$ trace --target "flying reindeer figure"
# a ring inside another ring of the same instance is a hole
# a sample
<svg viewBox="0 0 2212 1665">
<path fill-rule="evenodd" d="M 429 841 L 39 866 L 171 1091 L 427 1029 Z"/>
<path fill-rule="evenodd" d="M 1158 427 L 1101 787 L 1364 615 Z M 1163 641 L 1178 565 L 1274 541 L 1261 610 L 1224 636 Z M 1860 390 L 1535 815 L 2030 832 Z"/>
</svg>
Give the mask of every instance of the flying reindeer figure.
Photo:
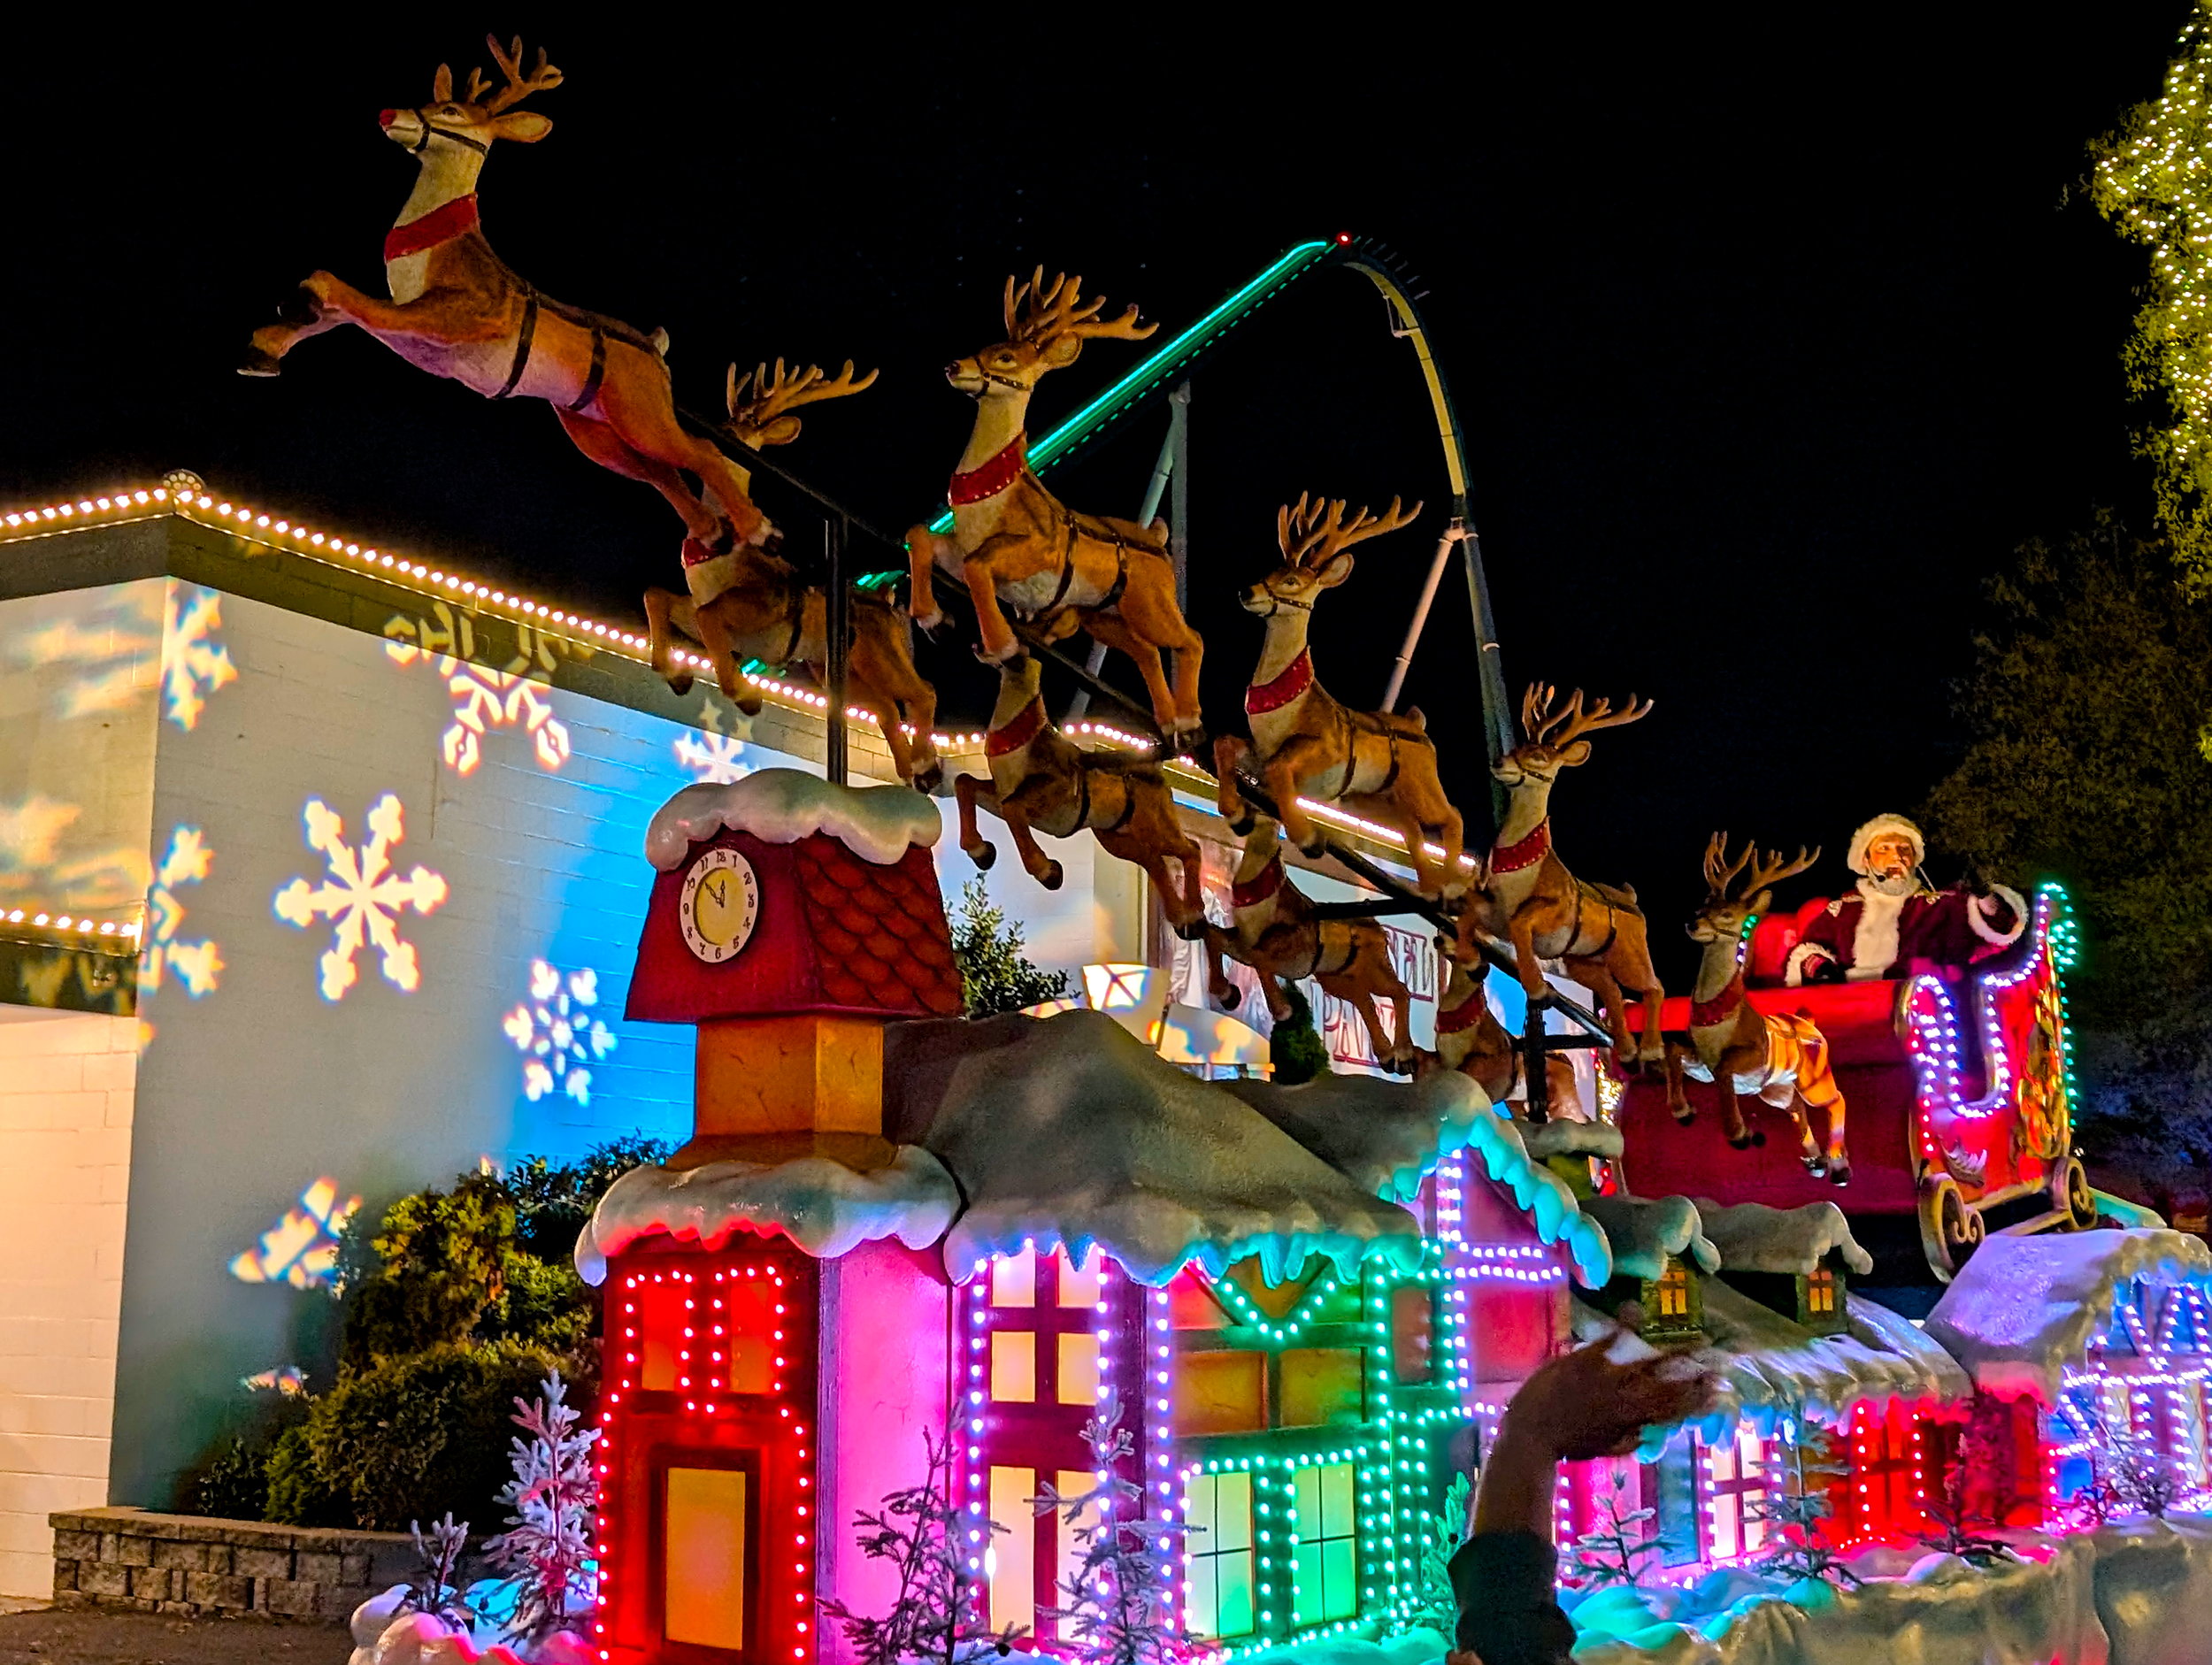
<svg viewBox="0 0 2212 1665">
<path fill-rule="evenodd" d="M 487 38 L 505 84 L 495 88 L 480 69 L 472 69 L 465 94 L 457 98 L 449 66 L 438 67 L 430 102 L 415 109 L 384 109 L 380 117 L 384 133 L 418 158 L 419 178 L 383 247 L 389 302 L 374 297 L 319 269 L 280 310 L 280 322 L 255 330 L 242 374 L 273 377 L 297 341 L 349 323 L 359 326 L 413 364 L 494 399 L 521 396 L 547 400 L 577 447 L 599 464 L 655 487 L 675 509 L 694 541 L 712 551 L 767 540 L 769 524 L 749 499 L 749 476 L 710 442 L 685 431 L 674 410 L 664 331 L 648 334 L 618 320 L 564 304 L 541 294 L 497 258 L 480 228 L 476 182 L 491 145 L 500 140 L 534 143 L 552 129 L 548 118 L 513 106 L 564 80 L 541 50 L 526 75 L 519 37 L 506 49 Z M 704 495 L 687 486 L 679 470 L 688 470 L 704 483 Z"/>
<path fill-rule="evenodd" d="M 1746 1130 L 1739 1096 L 1752 1095 L 1790 1115 L 1801 1136 L 1801 1155 L 1809 1172 L 1847 1185 L 1851 1169 L 1846 1149 L 1847 1102 L 1832 1072 L 1826 1038 L 1808 1016 L 1760 1012 L 1747 998 L 1741 963 L 1746 929 L 1772 907 L 1771 885 L 1810 868 L 1820 858 L 1818 848 L 1785 863 L 1778 853 L 1760 854 L 1750 842 L 1732 863 L 1728 860 L 1726 833 L 1714 833 L 1702 858 L 1709 894 L 1688 923 L 1688 935 L 1702 946 L 1701 966 L 1692 996 L 1689 1049 L 1671 1040 L 1667 1048 L 1669 1104 L 1678 1123 L 1694 1119 L 1681 1084 L 1684 1074 L 1701 1082 L 1719 1081 L 1729 1144 L 1740 1149 L 1763 1141 L 1763 1135 Z M 1824 1151 L 1809 1128 L 1809 1109 L 1825 1111 L 1829 1137 Z"/>
<path fill-rule="evenodd" d="M 1408 1029 L 1411 993 L 1394 971 L 1386 931 L 1371 917 L 1348 917 L 1323 910 L 1293 884 L 1280 856 L 1278 823 L 1256 815 L 1247 834 L 1232 888 L 1233 925 L 1226 930 L 1209 923 L 1203 931 L 1210 960 L 1210 991 L 1226 1010 L 1237 1008 L 1240 993 L 1225 974 L 1223 955 L 1248 966 L 1258 975 L 1260 988 L 1274 1022 L 1286 1021 L 1292 1009 L 1281 989 L 1285 984 L 1312 977 L 1325 994 L 1352 1003 L 1363 1021 L 1378 1060 L 1394 1073 L 1411 1073 L 1417 1056 Z M 1386 1033 L 1376 1003 L 1379 998 L 1391 1003 L 1394 1022 Z"/>
<path fill-rule="evenodd" d="M 1002 664 L 1021 649 L 1005 613 L 1010 609 L 1051 643 L 1081 630 L 1133 660 L 1144 679 L 1160 732 L 1172 742 L 1200 731 L 1199 677 L 1204 644 L 1179 610 L 1164 526 L 1071 511 L 1044 487 L 1026 464 L 1025 410 L 1037 382 L 1047 372 L 1073 364 L 1088 338 L 1147 339 L 1158 326 L 1140 324 L 1133 305 L 1118 319 L 1102 319 L 1103 299 L 1080 300 L 1081 277 L 1057 276 L 1047 286 L 1041 266 L 1027 284 L 1007 280 L 1004 302 L 1006 339 L 948 367 L 948 380 L 977 402 L 976 422 L 948 492 L 955 526 L 945 536 L 918 525 L 908 533 L 913 618 L 926 630 L 935 630 L 943 618 L 933 599 L 933 577 L 937 569 L 965 583 L 977 611 L 984 659 Z M 1164 648 L 1177 654 L 1172 690 L 1162 665 Z"/>
<path fill-rule="evenodd" d="M 1632 889 L 1577 879 L 1551 845 L 1548 797 L 1560 770 L 1587 761 L 1590 733 L 1640 720 L 1653 708 L 1649 700 L 1616 713 L 1608 700 L 1586 711 L 1580 689 L 1562 708 L 1550 685 L 1532 684 L 1525 694 L 1522 716 L 1525 741 L 1502 759 L 1493 773 L 1511 789 L 1507 811 L 1488 860 L 1479 901 L 1463 915 L 1452 957 L 1470 965 L 1477 959 L 1473 934 L 1510 943 L 1520 979 L 1533 1006 L 1551 998 L 1541 962 L 1560 960 L 1568 977 L 1594 991 L 1614 1040 L 1616 1060 L 1624 1067 L 1663 1058 L 1660 1016 L 1664 994 L 1648 953 L 1646 921 Z M 1631 1041 L 1623 991 L 1642 1001 L 1641 1040 Z"/>
<path fill-rule="evenodd" d="M 1449 976 L 1439 1001 L 1435 1023 L 1437 1063 L 1444 1068 L 1459 1070 L 1474 1081 L 1494 1105 L 1522 1104 L 1525 1114 L 1527 1083 L 1525 1060 L 1518 1042 L 1503 1026 L 1484 995 L 1481 981 L 1458 963 L 1447 960 Z M 1555 1051 L 1546 1056 L 1548 1101 L 1555 1106 L 1576 1101 L 1578 1091 L 1572 1062 Z"/>
<path fill-rule="evenodd" d="M 694 679 L 672 656 L 678 633 L 699 642 L 712 662 L 720 688 L 748 716 L 762 706 L 741 672 L 745 660 L 803 667 L 819 685 L 827 687 L 827 599 L 825 590 L 778 555 L 749 547 L 687 567 L 689 595 L 653 587 L 644 594 L 653 667 L 678 694 L 687 691 Z M 847 671 L 847 701 L 876 718 L 899 777 L 929 791 L 942 776 L 933 737 L 937 694 L 914 666 L 907 621 L 884 598 L 856 587 L 849 592 L 850 649 Z M 728 433 L 751 447 L 787 444 L 801 432 L 797 406 L 854 394 L 873 384 L 877 372 L 856 380 L 849 360 L 834 380 L 812 365 L 788 372 L 780 358 L 772 373 L 764 364 L 741 379 L 733 364 L 725 381 Z"/>
<path fill-rule="evenodd" d="M 1085 751 L 1068 740 L 1048 718 L 1041 692 L 1041 666 L 1025 654 L 1002 664 L 1000 687 L 985 744 L 990 779 L 963 774 L 955 779 L 962 847 L 980 869 L 988 869 L 995 859 L 995 848 L 981 837 L 975 817 L 979 807 L 993 812 L 1007 824 L 1026 871 L 1047 889 L 1059 889 L 1063 869 L 1035 843 L 1034 832 L 1064 838 L 1089 829 L 1107 853 L 1143 868 L 1163 900 L 1170 922 L 1180 932 L 1204 920 L 1200 847 L 1179 824 L 1170 788 L 1156 762 Z M 1171 858 L 1180 864 L 1181 886 L 1171 883 L 1165 863 Z"/>
<path fill-rule="evenodd" d="M 1463 822 L 1440 787 L 1435 748 L 1420 713 L 1357 712 L 1340 705 L 1316 682 L 1307 641 L 1312 610 L 1322 591 L 1343 583 L 1353 569 L 1352 545 L 1411 524 L 1422 505 L 1402 513 L 1397 499 L 1379 518 L 1358 509 L 1347 523 L 1343 501 L 1310 501 L 1304 495 L 1278 513 L 1283 565 L 1240 596 L 1241 606 L 1266 620 L 1262 652 L 1245 696 L 1252 741 L 1225 735 L 1214 744 L 1219 811 L 1234 830 L 1244 831 L 1253 814 L 1234 785 L 1236 765 L 1248 760 L 1268 791 L 1291 839 L 1310 856 L 1320 852 L 1323 836 L 1299 801 L 1302 795 L 1343 808 L 1400 831 L 1406 841 L 1417 889 L 1429 897 L 1457 895 L 1465 886 L 1462 866 Z M 1429 842 L 1442 846 L 1440 860 L 1428 858 Z"/>
</svg>

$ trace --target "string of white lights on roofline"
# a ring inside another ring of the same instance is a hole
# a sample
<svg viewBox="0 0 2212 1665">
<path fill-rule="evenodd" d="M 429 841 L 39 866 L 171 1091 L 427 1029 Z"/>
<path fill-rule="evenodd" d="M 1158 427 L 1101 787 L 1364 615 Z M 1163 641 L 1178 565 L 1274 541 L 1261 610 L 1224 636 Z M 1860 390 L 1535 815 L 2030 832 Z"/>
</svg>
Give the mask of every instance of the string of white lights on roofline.
<svg viewBox="0 0 2212 1665">
<path fill-rule="evenodd" d="M 420 595 L 463 602 L 508 615 L 545 633 L 566 637 L 579 645 L 649 663 L 650 641 L 645 635 L 342 536 L 311 529 L 289 516 L 273 514 L 179 485 L 132 489 L 10 512 L 0 518 L 0 542 L 80 524 L 120 524 L 170 513 L 308 558 L 371 574 Z M 1404 849 L 1407 841 L 1396 830 L 1303 797 L 1298 802 L 1306 812 L 1383 846 Z M 818 715 L 828 708 L 825 694 L 771 677 L 747 671 L 746 679 L 766 698 Z M 1092 719 L 1065 725 L 1065 732 L 1133 750 L 1148 748 L 1151 740 Z M 981 732 L 933 733 L 933 742 L 941 752 L 955 756 L 979 751 L 986 739 Z M 1188 789 L 1210 795 L 1212 780 L 1194 769 L 1174 768 Z M 678 648 L 674 658 L 711 677 L 713 666 L 706 656 Z M 872 724 L 873 713 L 848 705 L 848 719 Z M 1427 843 L 1428 853 L 1440 858 L 1441 848 Z M 0 923 L 22 923 L 0 913 Z"/>
</svg>

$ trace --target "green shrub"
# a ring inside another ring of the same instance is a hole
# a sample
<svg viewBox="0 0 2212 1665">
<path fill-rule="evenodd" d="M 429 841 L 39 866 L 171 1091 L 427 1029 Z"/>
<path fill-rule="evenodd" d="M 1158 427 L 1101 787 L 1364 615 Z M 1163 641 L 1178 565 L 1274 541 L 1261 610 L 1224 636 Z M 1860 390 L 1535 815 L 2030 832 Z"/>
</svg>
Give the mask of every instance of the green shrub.
<svg viewBox="0 0 2212 1665">
<path fill-rule="evenodd" d="M 317 1400 L 296 1444 L 288 1434 L 272 1459 L 270 1512 L 285 1508 L 283 1518 L 302 1524 L 334 1498 L 349 1523 L 369 1530 L 400 1531 L 450 1509 L 457 1517 L 485 1523 L 500 1518 L 497 1493 L 511 1476 L 509 1455 L 510 1421 L 517 1398 L 527 1400 L 545 1377 L 567 1362 L 545 1348 L 505 1341 L 446 1343 L 346 1370 L 334 1390 Z"/>
<path fill-rule="evenodd" d="M 596 1296 L 569 1263 L 547 1262 L 529 1254 L 514 1253 L 508 1257 L 504 1293 L 484 1315 L 479 1329 L 485 1339 L 513 1339 L 565 1354 L 580 1348 L 592 1331 L 596 1308 Z"/>
<path fill-rule="evenodd" d="M 499 1178 L 488 1172 L 461 1176 L 449 1193 L 430 1189 L 399 1199 L 387 1209 L 373 1246 L 382 1266 L 349 1291 L 343 1362 L 354 1365 L 469 1337 L 485 1311 L 503 1294 L 509 1260 L 514 1253 L 516 1206 Z"/>
<path fill-rule="evenodd" d="M 1289 1017 L 1273 1025 L 1270 1039 L 1270 1056 L 1276 1085 L 1302 1085 L 1330 1071 L 1329 1056 L 1325 1043 L 1314 1024 L 1310 1005 L 1296 983 L 1286 983 L 1283 991 L 1291 1009 Z"/>
<path fill-rule="evenodd" d="M 264 1509 L 257 1515 L 237 1517 L 306 1526 L 345 1528 L 353 1524 L 348 1502 L 326 1479 L 317 1464 L 305 1423 L 286 1430 L 266 1456 Z"/>
<path fill-rule="evenodd" d="M 521 1249 L 543 1260 L 565 1262 L 572 1257 L 578 1237 L 601 1197 L 618 1178 L 637 1166 L 664 1162 L 673 1148 L 668 1142 L 634 1132 L 594 1147 L 576 1162 L 556 1165 L 543 1156 L 526 1157 L 509 1169 L 504 1183 L 517 1207 L 517 1238 Z"/>
</svg>

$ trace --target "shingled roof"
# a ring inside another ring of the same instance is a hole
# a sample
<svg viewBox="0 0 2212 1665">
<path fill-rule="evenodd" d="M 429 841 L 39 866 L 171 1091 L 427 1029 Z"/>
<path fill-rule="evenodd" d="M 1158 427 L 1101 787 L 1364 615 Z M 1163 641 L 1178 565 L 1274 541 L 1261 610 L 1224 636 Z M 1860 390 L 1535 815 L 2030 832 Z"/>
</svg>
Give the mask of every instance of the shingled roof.
<svg viewBox="0 0 2212 1665">
<path fill-rule="evenodd" d="M 928 1012 L 953 1017 L 964 1009 L 962 984 L 933 870 L 926 860 L 883 866 L 856 857 L 841 844 L 826 838 L 810 838 L 798 846 L 795 861 L 810 928 L 822 952 L 816 971 L 825 995 L 841 1006 L 873 1007 L 905 1014 L 918 1004 Z"/>
</svg>

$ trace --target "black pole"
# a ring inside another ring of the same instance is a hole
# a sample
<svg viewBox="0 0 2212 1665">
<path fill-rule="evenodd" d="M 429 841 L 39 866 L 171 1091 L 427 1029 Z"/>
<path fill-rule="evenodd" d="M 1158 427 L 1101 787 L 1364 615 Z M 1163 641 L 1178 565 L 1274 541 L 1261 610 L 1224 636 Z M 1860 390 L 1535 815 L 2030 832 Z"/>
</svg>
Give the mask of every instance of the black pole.
<svg viewBox="0 0 2212 1665">
<path fill-rule="evenodd" d="M 825 617 L 826 676 L 826 778 L 832 784 L 845 785 L 849 778 L 847 702 L 848 625 L 849 598 L 843 567 L 846 526 L 843 515 L 833 514 L 825 518 L 824 528 L 826 583 Z"/>
</svg>

